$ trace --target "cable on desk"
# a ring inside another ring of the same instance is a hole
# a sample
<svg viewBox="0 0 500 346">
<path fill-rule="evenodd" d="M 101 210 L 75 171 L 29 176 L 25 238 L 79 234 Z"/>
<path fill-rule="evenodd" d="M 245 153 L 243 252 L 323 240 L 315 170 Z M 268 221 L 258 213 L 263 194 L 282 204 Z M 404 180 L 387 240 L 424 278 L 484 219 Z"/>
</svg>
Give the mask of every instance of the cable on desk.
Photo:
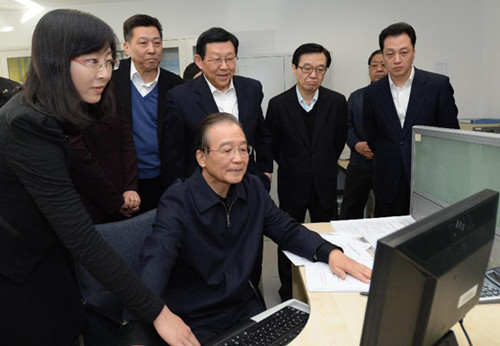
<svg viewBox="0 0 500 346">
<path fill-rule="evenodd" d="M 465 328 L 463 323 L 463 319 L 462 318 L 459 322 L 462 329 L 465 335 L 469 345 L 472 346 L 473 346 L 473 345 L 469 336 Z"/>
</svg>

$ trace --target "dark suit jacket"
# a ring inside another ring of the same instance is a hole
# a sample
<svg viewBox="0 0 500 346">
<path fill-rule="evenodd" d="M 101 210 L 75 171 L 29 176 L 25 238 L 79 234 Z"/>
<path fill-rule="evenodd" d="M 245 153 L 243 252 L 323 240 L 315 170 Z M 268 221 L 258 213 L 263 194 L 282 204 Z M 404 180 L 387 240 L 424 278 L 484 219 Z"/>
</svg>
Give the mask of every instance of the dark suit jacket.
<svg viewBox="0 0 500 346">
<path fill-rule="evenodd" d="M 375 155 L 374 164 L 374 183 L 373 187 L 376 198 L 386 203 L 392 203 L 396 195 L 402 171 L 411 182 L 411 161 L 412 127 L 416 125 L 424 125 L 451 128 L 459 128 L 457 117 L 458 112 L 453 95 L 454 92 L 448 77 L 416 69 L 415 73 L 403 129 L 401 127 L 392 96 L 387 76 L 367 87 L 365 91 L 363 117 L 364 115 L 364 126 L 369 145 Z"/>
<path fill-rule="evenodd" d="M 317 111 L 312 143 L 310 142 L 300 106 L 295 86 L 270 100 L 267 112 L 266 119 L 273 136 L 273 147 L 274 159 L 278 164 L 278 193 L 281 206 L 285 205 L 289 208 L 301 208 L 308 201 L 311 185 L 314 187 L 321 203 L 324 208 L 330 208 L 336 205 L 337 183 L 337 161 L 344 147 L 347 133 L 347 104 L 344 96 L 326 88 L 320 87 L 318 101 L 315 107 L 319 107 Z"/>
<path fill-rule="evenodd" d="M 204 118 L 219 111 L 205 77 L 201 76 L 169 91 L 167 99 L 167 117 L 165 122 L 166 154 L 167 166 L 176 168 L 169 171 L 176 173 L 167 180 L 170 185 L 178 177 L 189 177 L 198 166 L 195 156 L 196 151 L 195 144 L 195 135 L 198 128 Z M 261 103 L 263 98 L 262 85 L 256 80 L 239 76 L 234 76 L 233 81 L 238 101 L 239 121 L 243 127 L 248 143 L 255 148 L 257 160 L 249 159 L 248 172 L 259 175 L 269 187 L 269 179 L 260 173 L 271 172 L 273 168 L 272 157 L 272 139 L 262 114 Z"/>
<path fill-rule="evenodd" d="M 130 123 L 122 117 L 108 117 L 103 120 L 95 123 L 85 129 L 80 135 L 69 135 L 69 143 L 71 151 L 70 176 L 86 209 L 91 217 L 94 224 L 116 221 L 125 217 L 119 213 L 124 201 L 122 193 L 130 190 L 137 191 L 137 159 L 131 131 Z"/>
<path fill-rule="evenodd" d="M 165 178 L 169 168 L 163 159 L 164 155 L 165 145 L 162 131 L 165 119 L 167 100 L 166 96 L 169 90 L 174 87 L 183 83 L 183 80 L 177 75 L 164 69 L 160 68 L 160 75 L 158 81 L 158 97 L 157 120 L 157 128 L 158 140 L 160 151 L 160 157 L 162 161 L 162 177 L 165 185 L 166 178 Z M 130 79 L 130 70 L 131 58 L 120 61 L 119 69 L 113 72 L 112 80 L 115 84 L 120 113 L 127 117 L 128 121 L 132 124 L 131 80 Z"/>
</svg>

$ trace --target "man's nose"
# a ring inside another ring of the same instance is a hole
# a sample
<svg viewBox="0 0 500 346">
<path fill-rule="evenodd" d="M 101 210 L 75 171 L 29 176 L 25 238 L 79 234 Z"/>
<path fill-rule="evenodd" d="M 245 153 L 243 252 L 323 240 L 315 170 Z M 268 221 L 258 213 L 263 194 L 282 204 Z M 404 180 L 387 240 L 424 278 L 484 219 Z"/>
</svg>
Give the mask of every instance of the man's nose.
<svg viewBox="0 0 500 346">
<path fill-rule="evenodd" d="M 243 154 L 239 151 L 241 150 L 235 150 L 232 156 L 233 161 L 235 162 L 239 162 L 243 160 Z"/>
<path fill-rule="evenodd" d="M 229 67 L 225 59 L 223 59 L 222 58 L 221 63 L 219 66 L 220 69 L 225 69 L 229 68 Z"/>
<path fill-rule="evenodd" d="M 148 54 L 149 53 L 155 53 L 154 44 L 153 42 L 148 42 L 147 47 Z"/>
</svg>

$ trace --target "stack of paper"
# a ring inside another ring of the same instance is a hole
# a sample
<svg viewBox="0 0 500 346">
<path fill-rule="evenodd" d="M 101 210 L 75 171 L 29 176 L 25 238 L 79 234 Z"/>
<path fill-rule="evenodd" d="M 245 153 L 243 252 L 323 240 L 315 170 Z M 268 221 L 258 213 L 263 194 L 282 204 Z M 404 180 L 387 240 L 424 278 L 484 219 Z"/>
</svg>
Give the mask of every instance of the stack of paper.
<svg viewBox="0 0 500 346">
<path fill-rule="evenodd" d="M 324 239 L 342 248 L 345 254 L 349 257 L 371 268 L 373 267 L 373 257 L 368 251 L 371 247 L 375 248 L 377 240 L 410 224 L 416 221 L 409 215 L 407 216 L 341 221 L 332 221 L 331 225 L 335 229 L 335 233 L 326 233 L 320 234 Z M 315 263 L 287 251 L 283 251 L 296 266 L 305 265 L 307 288 L 310 291 L 353 292 L 367 292 L 370 286 L 349 275 L 343 280 L 339 277 L 331 272 L 329 265 L 317 262 Z"/>
<path fill-rule="evenodd" d="M 382 238 L 415 222 L 412 216 L 408 215 L 400 216 L 376 218 L 353 220 L 335 221 L 331 221 L 331 225 L 335 229 L 336 233 L 344 234 L 356 237 L 363 237 L 375 250 L 378 239 Z"/>
</svg>

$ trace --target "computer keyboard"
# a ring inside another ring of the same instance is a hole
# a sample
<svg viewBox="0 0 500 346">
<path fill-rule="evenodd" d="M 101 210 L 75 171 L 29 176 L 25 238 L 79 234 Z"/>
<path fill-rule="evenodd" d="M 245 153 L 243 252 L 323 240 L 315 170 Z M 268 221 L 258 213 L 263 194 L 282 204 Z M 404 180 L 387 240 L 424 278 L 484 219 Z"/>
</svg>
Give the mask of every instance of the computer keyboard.
<svg viewBox="0 0 500 346">
<path fill-rule="evenodd" d="M 295 307 L 291 304 L 283 307 L 261 320 L 251 324 L 231 335 L 220 336 L 216 339 L 207 345 L 220 346 L 239 345 L 243 346 L 286 345 L 290 343 L 303 329 L 310 314 L 300 307 Z"/>
<path fill-rule="evenodd" d="M 480 297 L 479 303 L 483 304 L 484 303 L 500 303 L 500 267 L 495 267 L 497 268 L 488 269 L 486 273 L 484 282 L 483 283 L 482 291 Z"/>
</svg>

